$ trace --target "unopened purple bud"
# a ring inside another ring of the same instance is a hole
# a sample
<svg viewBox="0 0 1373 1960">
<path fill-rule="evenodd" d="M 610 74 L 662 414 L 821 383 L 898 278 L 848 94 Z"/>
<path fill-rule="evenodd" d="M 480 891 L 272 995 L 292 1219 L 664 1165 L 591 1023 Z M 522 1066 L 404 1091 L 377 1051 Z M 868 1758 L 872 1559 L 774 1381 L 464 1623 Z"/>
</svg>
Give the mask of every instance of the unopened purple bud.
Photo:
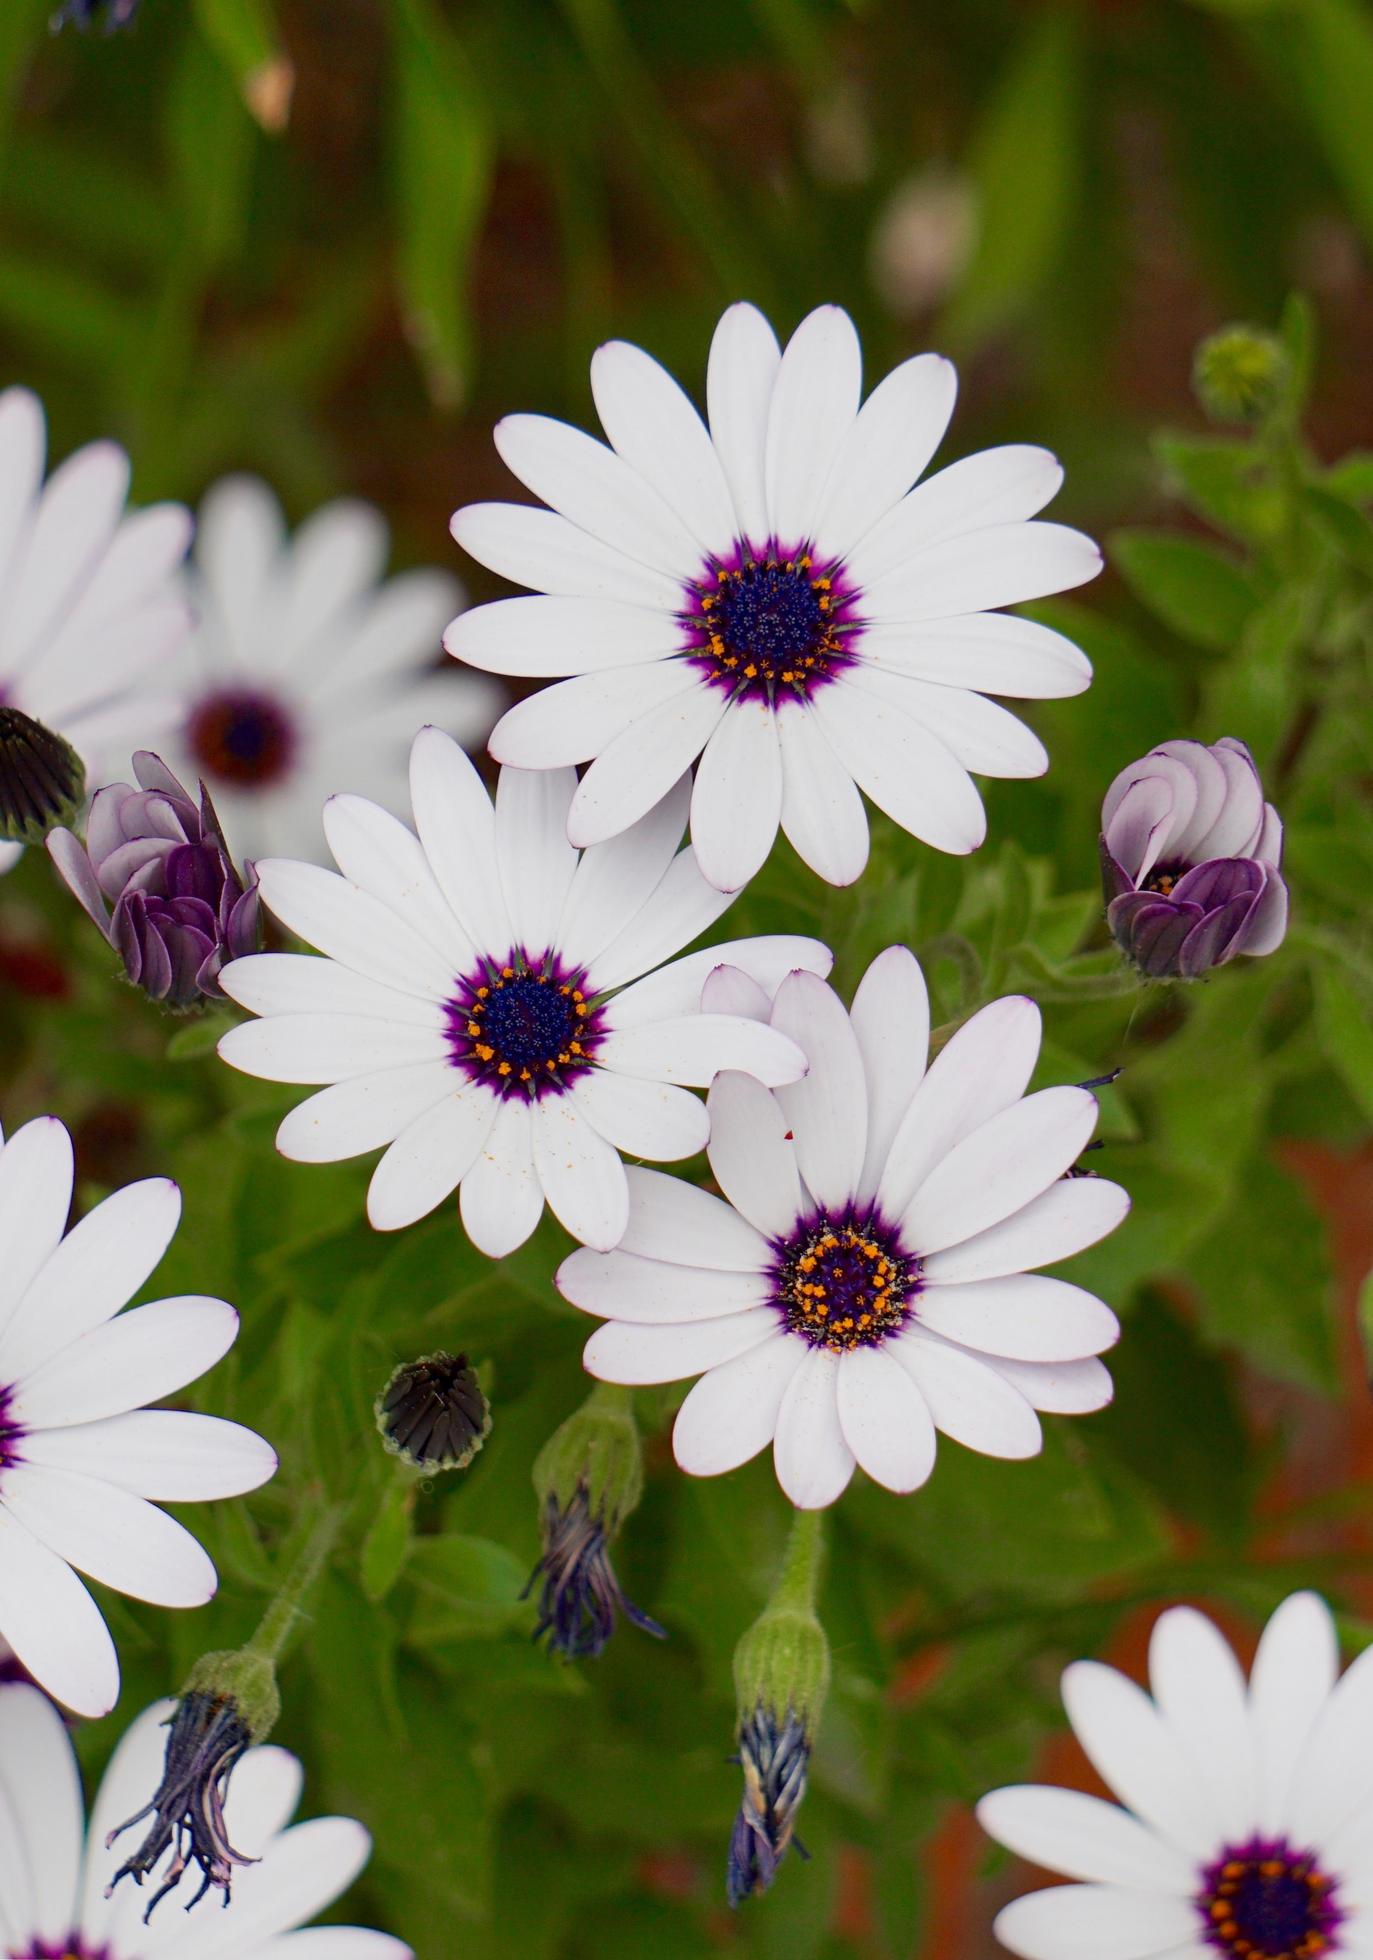
<svg viewBox="0 0 1373 1960">
<path fill-rule="evenodd" d="M 1107 919 L 1117 945 L 1145 977 L 1161 979 L 1196 978 L 1240 955 L 1261 956 L 1277 949 L 1287 931 L 1288 893 L 1281 871 L 1282 824 L 1272 805 L 1265 802 L 1255 761 L 1243 743 L 1227 737 L 1209 746 L 1190 740 L 1167 741 L 1119 773 L 1103 803 L 1100 850 Z"/>
<path fill-rule="evenodd" d="M 199 806 L 156 755 L 142 750 L 133 759 L 138 788 L 122 783 L 100 789 L 92 800 L 85 847 L 70 830 L 53 830 L 46 843 L 56 867 L 88 914 L 122 959 L 130 982 L 170 1008 L 185 1009 L 204 999 L 222 999 L 217 977 L 224 963 L 256 950 L 261 940 L 256 874 L 247 864 L 241 877 L 233 863 L 207 791 L 202 783 Z"/>
</svg>

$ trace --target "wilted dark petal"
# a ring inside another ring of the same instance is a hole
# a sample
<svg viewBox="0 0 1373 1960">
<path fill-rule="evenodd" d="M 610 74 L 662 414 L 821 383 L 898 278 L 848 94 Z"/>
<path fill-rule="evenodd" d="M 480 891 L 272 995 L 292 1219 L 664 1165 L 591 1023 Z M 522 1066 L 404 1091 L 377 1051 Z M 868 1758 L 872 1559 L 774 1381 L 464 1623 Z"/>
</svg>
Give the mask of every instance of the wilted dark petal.
<svg viewBox="0 0 1373 1960">
<path fill-rule="evenodd" d="M 736 1907 L 751 1895 L 768 1890 L 787 1848 L 794 1843 L 803 1857 L 804 1849 L 795 1838 L 795 1815 L 805 1795 L 810 1748 L 805 1729 L 791 1710 L 781 1725 L 769 1709 L 758 1708 L 741 1729 L 738 1760 L 743 1771 L 744 1791 L 731 1836 L 727 1876 L 729 1904 Z"/>
<path fill-rule="evenodd" d="M 1237 857 L 1210 859 L 1188 870 L 1174 886 L 1171 897 L 1180 902 L 1196 904 L 1206 913 L 1227 905 L 1237 897 L 1256 898 L 1263 889 L 1266 878 L 1265 868 L 1254 859 Z"/>
<path fill-rule="evenodd" d="M 549 1649 L 568 1658 L 596 1658 L 603 1650 L 615 1630 L 617 1613 L 655 1637 L 666 1638 L 665 1630 L 625 1596 L 612 1567 L 604 1522 L 591 1513 L 584 1484 L 564 1511 L 552 1496 L 547 1501 L 544 1520 L 544 1553 L 532 1572 L 526 1594 L 543 1574 L 535 1639 L 547 1634 Z"/>
<path fill-rule="evenodd" d="M 223 1812 L 232 1771 L 251 1744 L 250 1732 L 235 1703 L 221 1696 L 192 1691 L 183 1696 L 171 1719 L 162 1782 L 146 1806 L 108 1834 L 106 1845 L 149 1816 L 154 1819 L 139 1850 L 123 1864 L 105 1892 L 107 1898 L 126 1875 L 140 1886 L 165 1854 L 171 1854 L 160 1885 L 144 1914 L 145 1924 L 162 1898 L 177 1885 L 188 1864 L 195 1863 L 203 1878 L 191 1905 L 196 1905 L 212 1886 L 222 1890 L 224 1905 L 229 1903 L 233 1866 L 257 1862 L 236 1851 L 229 1841 Z"/>
<path fill-rule="evenodd" d="M 1194 927 L 1183 943 L 1179 956 L 1179 967 L 1184 978 L 1196 978 L 1229 960 L 1238 949 L 1239 937 L 1253 909 L 1255 896 L 1242 893 L 1227 903 L 1208 913 L 1199 925 Z"/>
</svg>

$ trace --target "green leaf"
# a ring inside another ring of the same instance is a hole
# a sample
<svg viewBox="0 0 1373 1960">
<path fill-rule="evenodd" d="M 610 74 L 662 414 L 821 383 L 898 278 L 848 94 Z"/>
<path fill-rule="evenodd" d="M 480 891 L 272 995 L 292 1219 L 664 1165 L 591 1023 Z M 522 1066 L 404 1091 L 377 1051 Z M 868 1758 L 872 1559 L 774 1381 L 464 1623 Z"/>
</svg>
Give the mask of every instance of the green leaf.
<svg viewBox="0 0 1373 1960">
<path fill-rule="evenodd" d="M 1082 181 L 1080 142 L 1081 45 L 1078 20 L 1072 9 L 1045 9 L 1031 24 L 1004 71 L 977 128 L 966 163 L 977 192 L 978 240 L 972 261 L 944 320 L 944 330 L 954 343 L 976 343 L 995 331 L 1034 298 L 1047 278 L 1067 232 Z"/>
<path fill-rule="evenodd" d="M 185 1061 L 198 1059 L 213 1053 L 222 1035 L 242 1017 L 232 1010 L 210 1010 L 197 1013 L 177 1026 L 167 1042 L 166 1057 L 168 1061 Z"/>
<path fill-rule="evenodd" d="M 1166 436 L 1156 439 L 1155 448 L 1174 487 L 1185 503 L 1197 514 L 1228 533 L 1256 544 L 1269 543 L 1280 534 L 1284 515 L 1283 498 L 1266 471 L 1263 459 L 1251 443 L 1231 438 L 1215 438 Z"/>
<path fill-rule="evenodd" d="M 203 274 L 212 270 L 241 251 L 253 145 L 252 127 L 237 96 L 232 77 L 202 38 L 185 36 L 165 100 L 165 139 L 180 212 L 177 239 L 185 258 Z M 206 169 L 207 150 L 214 158 L 214 169 Z"/>
<path fill-rule="evenodd" d="M 398 273 L 408 335 L 420 358 L 432 399 L 442 407 L 457 407 L 467 392 L 473 359 L 472 322 L 465 292 L 471 255 L 486 206 L 492 159 L 492 137 L 486 98 L 457 38 L 431 0 L 393 0 L 395 80 L 392 141 L 399 230 Z"/>
<path fill-rule="evenodd" d="M 1213 548 L 1185 538 L 1147 530 L 1118 530 L 1109 538 L 1109 553 L 1138 602 L 1189 644 L 1216 651 L 1233 649 L 1258 598 L 1253 586 L 1238 564 Z"/>
<path fill-rule="evenodd" d="M 1291 74 L 1317 138 L 1345 192 L 1353 216 L 1368 243 L 1373 243 L 1373 121 L 1368 112 L 1373 96 L 1373 22 L 1361 0 L 1305 0 L 1285 11 L 1283 45 L 1291 64 Z"/>
<path fill-rule="evenodd" d="M 1312 966 L 1317 1026 L 1324 1051 L 1332 1068 L 1339 1074 L 1368 1117 L 1373 1122 L 1373 996 L 1358 991 L 1350 978 L 1329 959 L 1321 959 Z"/>
<path fill-rule="evenodd" d="M 363 1590 L 369 1600 L 376 1603 L 385 1598 L 400 1578 L 414 1546 L 413 1520 L 415 1491 L 414 1482 L 407 1482 L 398 1465 L 385 1488 L 380 1505 L 363 1541 L 359 1568 Z"/>
<path fill-rule="evenodd" d="M 1373 576 L 1373 523 L 1347 500 L 1319 487 L 1309 487 L 1305 493 L 1306 507 L 1319 528 L 1336 550 L 1363 574 Z"/>
<path fill-rule="evenodd" d="M 277 133 L 288 121 L 294 74 L 280 42 L 272 0 L 193 0 L 194 16 L 207 43 L 227 69 L 245 106 L 264 129 Z"/>
<path fill-rule="evenodd" d="M 407 1575 L 418 1595 L 408 1630 L 408 1640 L 421 1646 L 434 1642 L 485 1636 L 529 1620 L 531 1609 L 522 1597 L 529 1578 L 528 1566 L 506 1547 L 487 1539 L 456 1534 L 418 1540 L 412 1552 Z"/>
</svg>

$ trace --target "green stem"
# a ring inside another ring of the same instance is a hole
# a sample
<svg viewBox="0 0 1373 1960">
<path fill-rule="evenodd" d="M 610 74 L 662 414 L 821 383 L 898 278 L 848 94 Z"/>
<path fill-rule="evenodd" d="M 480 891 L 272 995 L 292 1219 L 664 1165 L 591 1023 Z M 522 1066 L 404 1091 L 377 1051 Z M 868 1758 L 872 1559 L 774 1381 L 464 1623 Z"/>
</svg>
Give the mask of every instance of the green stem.
<svg viewBox="0 0 1373 1960">
<path fill-rule="evenodd" d="M 598 1382 L 588 1395 L 583 1405 L 584 1409 L 607 1415 L 633 1418 L 634 1413 L 634 1392 L 632 1388 L 606 1382 Z"/>
<path fill-rule="evenodd" d="M 769 1604 L 770 1611 L 787 1610 L 813 1614 L 824 1553 L 823 1511 L 798 1509 L 794 1515 L 783 1564 Z"/>
<path fill-rule="evenodd" d="M 243 1652 L 274 1663 L 278 1661 L 304 1616 L 304 1603 L 322 1572 L 338 1540 L 347 1510 L 346 1505 L 332 1505 L 323 1512 Z"/>
</svg>

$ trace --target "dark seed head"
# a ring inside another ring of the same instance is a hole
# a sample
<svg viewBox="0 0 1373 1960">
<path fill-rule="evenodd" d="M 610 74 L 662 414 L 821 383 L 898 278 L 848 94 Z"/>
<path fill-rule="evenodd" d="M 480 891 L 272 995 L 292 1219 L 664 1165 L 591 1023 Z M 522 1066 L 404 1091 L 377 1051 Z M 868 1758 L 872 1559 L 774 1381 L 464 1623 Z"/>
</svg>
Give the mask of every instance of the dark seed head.
<svg viewBox="0 0 1373 1960">
<path fill-rule="evenodd" d="M 71 746 L 60 736 L 13 706 L 0 706 L 0 840 L 38 845 L 52 828 L 73 824 L 84 800 L 85 768 Z"/>
<path fill-rule="evenodd" d="M 170 1721 L 162 1783 L 144 1808 L 109 1833 L 107 1845 L 147 1817 L 153 1820 L 140 1847 L 119 1869 L 107 1890 L 107 1898 L 126 1875 L 140 1886 L 166 1853 L 171 1857 L 144 1915 L 145 1924 L 166 1894 L 174 1889 L 191 1863 L 201 1872 L 201 1885 L 187 1906 L 188 1911 L 213 1887 L 221 1890 L 225 1907 L 229 1904 L 233 1867 L 255 1862 L 235 1850 L 229 1841 L 223 1808 L 232 1772 L 252 1742 L 252 1729 L 233 1698 L 194 1690 L 183 1695 Z"/>
<path fill-rule="evenodd" d="M 376 1420 L 387 1450 L 425 1472 L 464 1468 L 481 1448 L 493 1422 L 489 1405 L 466 1355 L 439 1352 L 398 1367 L 375 1404 Z"/>
</svg>

